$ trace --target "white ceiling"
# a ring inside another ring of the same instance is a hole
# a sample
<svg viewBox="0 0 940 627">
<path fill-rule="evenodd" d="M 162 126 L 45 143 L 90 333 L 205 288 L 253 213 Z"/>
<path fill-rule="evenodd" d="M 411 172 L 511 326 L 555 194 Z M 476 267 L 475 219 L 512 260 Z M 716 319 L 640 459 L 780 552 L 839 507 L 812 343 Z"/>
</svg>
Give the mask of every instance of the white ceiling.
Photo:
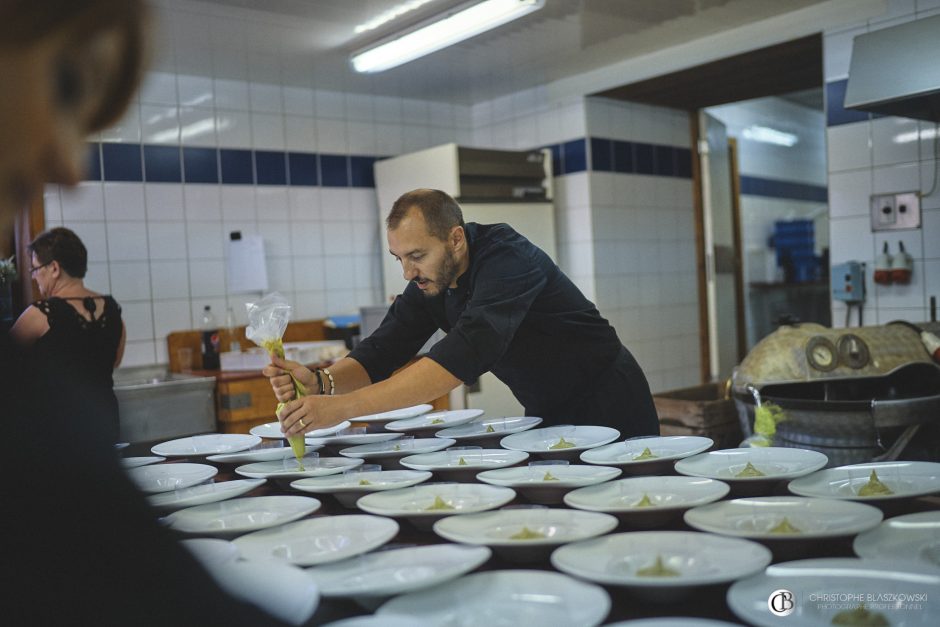
<svg viewBox="0 0 940 627">
<path fill-rule="evenodd" d="M 157 8 L 156 67 L 186 73 L 287 84 L 378 95 L 403 96 L 468 104 L 551 82 L 821 2 L 826 0 L 546 0 L 544 8 L 509 24 L 437 53 L 377 75 L 358 75 L 349 69 L 347 58 L 352 51 L 461 3 L 460 0 L 433 0 L 417 10 L 361 35 L 354 33 L 355 26 L 403 4 L 405 0 L 153 0 Z"/>
</svg>

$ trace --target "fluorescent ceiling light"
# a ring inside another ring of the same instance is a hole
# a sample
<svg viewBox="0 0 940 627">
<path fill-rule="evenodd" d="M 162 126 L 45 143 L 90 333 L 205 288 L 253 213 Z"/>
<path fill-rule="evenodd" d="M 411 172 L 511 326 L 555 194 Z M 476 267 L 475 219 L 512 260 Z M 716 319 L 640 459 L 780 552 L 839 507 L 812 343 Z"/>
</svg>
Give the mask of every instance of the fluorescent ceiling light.
<svg viewBox="0 0 940 627">
<path fill-rule="evenodd" d="M 539 9 L 544 5 L 544 0 L 485 0 L 467 8 L 444 14 L 416 29 L 355 53 L 350 58 L 355 71 L 366 73 L 380 72 L 408 62 L 472 37 Z"/>
<path fill-rule="evenodd" d="M 742 136 L 747 139 L 760 142 L 790 147 L 798 143 L 798 137 L 793 134 L 784 132 L 768 127 L 753 125 L 742 130 Z"/>
</svg>

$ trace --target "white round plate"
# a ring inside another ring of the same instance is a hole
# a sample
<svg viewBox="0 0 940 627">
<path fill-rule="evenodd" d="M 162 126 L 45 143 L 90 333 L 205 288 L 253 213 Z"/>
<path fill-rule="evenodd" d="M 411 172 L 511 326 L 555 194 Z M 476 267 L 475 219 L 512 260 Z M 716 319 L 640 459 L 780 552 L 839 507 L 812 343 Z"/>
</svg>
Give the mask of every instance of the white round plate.
<svg viewBox="0 0 940 627">
<path fill-rule="evenodd" d="M 250 434 L 269 439 L 286 439 L 286 437 L 281 431 L 281 426 L 279 421 L 275 421 L 252 427 L 249 431 Z M 305 438 L 327 436 L 351 427 L 349 421 L 343 421 L 334 426 L 309 432 L 304 434 Z"/>
<path fill-rule="evenodd" d="M 457 441 L 448 439 L 436 438 L 416 438 L 411 440 L 394 441 L 366 444 L 343 449 L 339 451 L 340 455 L 365 459 L 374 459 L 402 457 L 423 453 L 435 452 L 453 445 Z M 392 434 L 399 437 L 399 434 Z"/>
<path fill-rule="evenodd" d="M 300 491 L 318 494 L 332 494 L 344 507 L 354 508 L 359 498 L 365 494 L 375 492 L 399 489 L 419 484 L 430 479 L 433 474 L 427 471 L 403 470 L 381 470 L 338 474 L 321 477 L 302 479 L 292 482 L 291 487 Z"/>
<path fill-rule="evenodd" d="M 211 465 L 191 463 L 167 463 L 143 466 L 128 469 L 127 473 L 140 490 L 149 493 L 156 493 L 183 489 L 200 483 L 213 477 L 218 473 L 218 469 Z"/>
<path fill-rule="evenodd" d="M 523 467 L 501 468 L 478 473 L 477 480 L 489 484 L 513 488 L 530 502 L 560 504 L 564 495 L 571 490 L 608 481 L 617 477 L 622 471 L 618 468 L 600 466 L 551 464 L 553 465 L 531 465 Z"/>
<path fill-rule="evenodd" d="M 421 404 L 415 406 L 351 418 L 349 422 L 358 422 L 381 423 L 410 418 L 424 414 L 432 410 L 433 406 L 429 404 Z"/>
<path fill-rule="evenodd" d="M 130 457 L 122 458 L 121 461 L 122 466 L 127 469 L 149 465 L 166 461 L 166 457 L 152 456 L 143 456 L 139 457 Z"/>
<path fill-rule="evenodd" d="M 231 499 L 246 493 L 265 483 L 266 479 L 243 479 L 198 485 L 183 489 L 154 494 L 147 497 L 151 505 L 162 511 L 170 511 L 198 505 Z"/>
<path fill-rule="evenodd" d="M 605 627 L 740 627 L 739 623 L 731 623 L 723 621 L 702 618 L 682 617 L 658 617 L 656 618 L 651 618 L 622 621 L 607 624 Z"/>
<path fill-rule="evenodd" d="M 619 524 L 616 518 L 606 514 L 565 509 L 536 507 L 507 509 L 460 516 L 451 516 L 437 521 L 433 527 L 435 534 L 454 542 L 495 547 L 554 546 L 591 538 L 610 532 Z"/>
<path fill-rule="evenodd" d="M 940 509 L 899 516 L 883 521 L 878 527 L 860 534 L 854 539 L 853 550 L 861 558 L 891 558 L 918 561 L 940 567 Z"/>
<path fill-rule="evenodd" d="M 865 610 L 881 614 L 892 627 L 933 626 L 940 624 L 940 605 L 932 601 L 940 596 L 940 569 L 924 564 L 889 559 L 867 560 L 852 558 L 819 558 L 793 561 L 772 565 L 764 572 L 736 582 L 728 590 L 726 602 L 735 615 L 750 625 L 776 627 L 784 623 L 810 627 L 830 627 L 837 613 L 854 611 L 863 602 Z M 772 594 L 781 590 L 792 592 L 794 602 L 793 612 L 785 617 L 774 616 L 769 609 L 769 600 Z M 923 602 L 891 601 L 895 597 L 915 598 L 922 594 Z M 869 597 L 875 601 L 864 604 Z"/>
<path fill-rule="evenodd" d="M 795 541 L 854 535 L 876 527 L 884 517 L 880 509 L 859 503 L 826 499 L 814 499 L 802 497 L 771 496 L 733 499 L 693 508 L 685 512 L 684 519 L 689 526 L 699 530 L 723 535 L 763 540 L 791 540 Z M 772 531 L 782 525 L 791 531 Z"/>
<path fill-rule="evenodd" d="M 341 457 L 303 457 L 303 470 L 294 457 L 279 461 L 257 462 L 236 467 L 235 472 L 240 475 L 253 478 L 277 478 L 284 479 L 295 478 L 316 477 L 340 473 L 349 468 L 353 468 L 362 464 L 364 460 Z"/>
<path fill-rule="evenodd" d="M 640 516 L 657 514 L 670 511 L 682 510 L 716 501 L 727 495 L 730 487 L 721 481 L 704 478 L 673 476 L 661 476 L 651 477 L 641 476 L 620 479 L 596 485 L 580 488 L 567 493 L 564 498 L 565 504 L 576 509 Z"/>
<path fill-rule="evenodd" d="M 311 497 L 297 496 L 257 496 L 240 498 L 220 502 L 201 505 L 180 510 L 168 515 L 165 519 L 171 528 L 181 532 L 204 535 L 231 535 L 264 529 L 291 522 L 315 512 L 321 505 L 319 500 Z"/>
<path fill-rule="evenodd" d="M 206 460 L 218 463 L 250 463 L 255 462 L 280 460 L 293 457 L 293 449 L 289 446 L 283 446 L 279 447 L 266 447 L 258 449 L 229 454 L 215 455 L 208 456 Z M 314 445 L 309 443 L 305 443 L 306 454 L 321 449 L 323 445 Z"/>
<path fill-rule="evenodd" d="M 261 442 L 261 438 L 255 435 L 243 434 L 225 434 L 216 433 L 210 434 L 196 435 L 164 442 L 151 447 L 151 453 L 166 457 L 203 456 L 214 454 L 232 453 L 249 449 Z"/>
<path fill-rule="evenodd" d="M 790 482 L 787 488 L 792 492 L 801 496 L 868 501 L 879 501 L 915 497 L 940 492 L 940 463 L 912 461 L 893 461 L 887 462 L 865 463 L 826 469 Z M 878 479 L 894 493 L 887 495 L 859 496 L 858 492 L 860 488 L 868 483 L 872 471 L 876 472 Z"/>
<path fill-rule="evenodd" d="M 393 433 L 377 432 L 375 433 L 338 433 L 334 435 L 323 437 L 308 437 L 307 442 L 311 444 L 318 444 L 326 446 L 349 445 L 353 446 L 394 440 L 403 436 L 399 433 Z"/>
<path fill-rule="evenodd" d="M 459 440 L 465 439 L 469 440 L 484 439 L 504 436 L 525 431 L 534 428 L 543 421 L 541 417 L 480 417 L 462 425 L 447 428 L 435 433 L 435 437 L 448 438 Z"/>
<path fill-rule="evenodd" d="M 392 519 L 378 516 L 360 515 L 331 515 L 311 518 L 243 535 L 233 542 L 245 559 L 271 559 L 284 560 L 297 566 L 311 566 L 338 561 L 364 553 L 383 545 L 393 538 L 399 531 L 399 525 Z"/>
<path fill-rule="evenodd" d="M 520 450 L 545 456 L 562 456 L 569 457 L 575 453 L 600 446 L 617 439 L 620 435 L 616 429 L 599 426 L 572 426 L 568 425 L 534 429 L 506 436 L 500 440 L 500 445 L 504 448 L 512 450 Z M 567 444 L 573 445 L 562 448 L 552 448 Z"/>
<path fill-rule="evenodd" d="M 684 475 L 718 479 L 729 483 L 771 481 L 799 477 L 818 470 L 826 465 L 828 458 L 820 452 L 804 449 L 780 447 L 755 447 L 751 448 L 725 449 L 695 455 L 675 462 L 675 470 Z M 758 476 L 738 476 L 745 468 L 748 463 L 764 475 Z"/>
<path fill-rule="evenodd" d="M 317 584 L 323 597 L 384 597 L 402 594 L 444 583 L 469 572 L 486 562 L 491 557 L 491 551 L 486 547 L 445 544 L 429 545 L 378 551 L 353 559 L 324 566 L 308 569 L 308 573 Z"/>
<path fill-rule="evenodd" d="M 401 465 L 415 470 L 426 470 L 436 472 L 459 471 L 481 471 L 509 466 L 520 463 L 529 457 L 528 453 L 522 451 L 490 449 L 458 450 L 460 449 L 413 455 L 405 457 L 400 460 Z"/>
<path fill-rule="evenodd" d="M 333 622 L 327 623 L 322 627 L 432 627 L 431 623 L 420 620 L 412 616 L 378 616 L 371 614 L 366 614 L 352 617 Z"/>
<path fill-rule="evenodd" d="M 419 485 L 402 489 L 368 494 L 360 498 L 357 503 L 358 508 L 373 514 L 396 517 L 422 518 L 474 513 L 496 508 L 506 504 L 514 498 L 515 492 L 509 488 L 469 483 L 434 483 Z M 446 506 L 435 507 L 442 501 Z"/>
<path fill-rule="evenodd" d="M 205 567 L 222 589 L 240 600 L 253 604 L 277 619 L 295 625 L 304 625 L 309 621 L 318 605 L 320 597 L 316 585 L 303 570 L 289 564 L 277 561 L 237 560 L 232 562 L 215 565 L 210 563 Z"/>
<path fill-rule="evenodd" d="M 472 574 L 432 588 L 395 597 L 381 606 L 375 614 L 382 616 L 413 616 L 419 620 L 426 620 L 436 625 L 490 626 L 501 625 L 574 625 L 588 627 L 600 624 L 610 610 L 610 596 L 599 586 L 589 584 L 555 572 L 535 570 L 498 570 Z"/>
<path fill-rule="evenodd" d="M 711 438 L 696 436 L 660 436 L 662 437 L 639 438 L 609 444 L 585 451 L 579 457 L 585 463 L 619 466 L 628 474 L 638 474 L 649 472 L 654 468 L 658 470 L 671 469 L 675 460 L 686 458 L 709 449 L 715 443 Z M 648 448 L 653 457 L 644 457 L 644 451 Z"/>
<path fill-rule="evenodd" d="M 215 565 L 223 565 L 235 561 L 239 556 L 238 550 L 231 541 L 215 538 L 188 538 L 180 541 L 183 546 L 192 553 L 195 558 L 201 563 L 208 568 Z"/>
<path fill-rule="evenodd" d="M 581 578 L 608 585 L 622 586 L 643 590 L 646 595 L 658 589 L 691 589 L 698 586 L 726 583 L 761 571 L 771 562 L 771 552 L 759 543 L 737 538 L 731 538 L 696 532 L 672 531 L 642 531 L 613 534 L 563 546 L 552 552 L 551 563 L 559 570 Z M 656 564 L 660 559 L 663 566 L 677 572 L 678 576 L 644 576 L 637 573 Z"/>
<path fill-rule="evenodd" d="M 421 431 L 441 429 L 463 425 L 480 416 L 485 412 L 481 409 L 464 409 L 435 412 L 426 414 L 412 418 L 390 422 L 385 425 L 386 430 L 397 432 L 404 432 Z"/>
</svg>

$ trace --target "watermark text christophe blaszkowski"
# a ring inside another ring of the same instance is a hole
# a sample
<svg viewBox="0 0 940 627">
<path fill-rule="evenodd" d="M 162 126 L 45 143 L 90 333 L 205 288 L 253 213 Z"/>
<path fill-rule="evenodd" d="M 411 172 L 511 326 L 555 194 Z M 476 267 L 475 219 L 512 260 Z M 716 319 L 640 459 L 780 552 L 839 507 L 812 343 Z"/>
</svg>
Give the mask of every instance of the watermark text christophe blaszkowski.
<svg viewBox="0 0 940 627">
<path fill-rule="evenodd" d="M 797 595 L 788 590 L 781 589 L 773 591 L 768 599 L 768 607 L 775 616 L 787 616 L 793 613 L 800 604 L 812 605 L 819 610 L 849 610 L 863 607 L 869 610 L 924 610 L 928 601 L 928 593 L 888 592 L 877 592 L 851 593 L 847 592 L 831 593 L 812 593 L 805 595 Z"/>
</svg>

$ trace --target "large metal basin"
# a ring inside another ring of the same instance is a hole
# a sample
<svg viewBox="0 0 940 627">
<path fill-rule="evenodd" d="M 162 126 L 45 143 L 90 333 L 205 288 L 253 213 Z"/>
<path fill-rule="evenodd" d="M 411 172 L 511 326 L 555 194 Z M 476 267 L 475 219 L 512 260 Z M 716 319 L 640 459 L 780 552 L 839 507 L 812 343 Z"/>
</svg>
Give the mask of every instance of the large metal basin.
<svg viewBox="0 0 940 627">
<path fill-rule="evenodd" d="M 114 390 L 118 401 L 120 418 L 120 441 L 135 442 L 163 440 L 216 430 L 215 399 L 215 378 L 167 372 L 163 366 L 120 368 L 114 374 Z"/>
</svg>

